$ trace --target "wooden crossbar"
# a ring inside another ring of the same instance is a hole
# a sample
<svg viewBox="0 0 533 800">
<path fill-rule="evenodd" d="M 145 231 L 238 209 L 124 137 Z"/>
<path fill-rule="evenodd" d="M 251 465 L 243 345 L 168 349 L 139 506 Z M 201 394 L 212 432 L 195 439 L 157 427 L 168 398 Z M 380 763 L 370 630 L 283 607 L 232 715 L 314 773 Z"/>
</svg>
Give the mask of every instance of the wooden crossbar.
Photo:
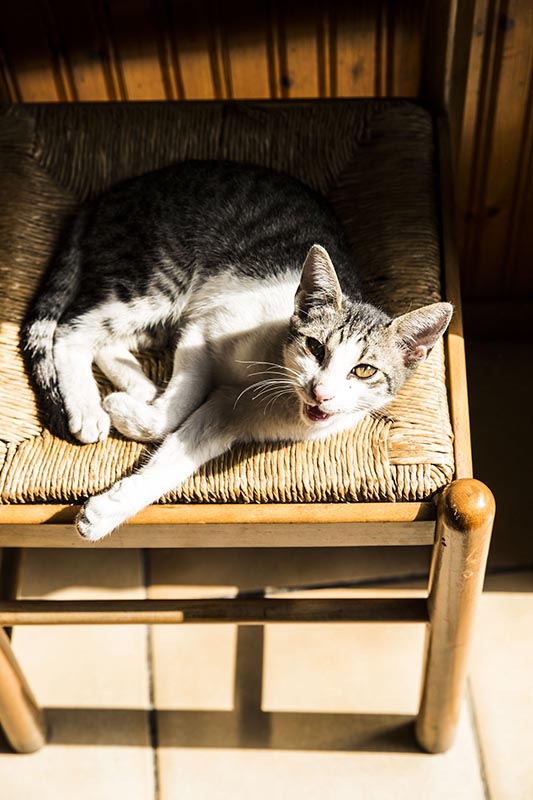
<svg viewBox="0 0 533 800">
<path fill-rule="evenodd" d="M 408 597 L 404 598 L 352 598 L 274 599 L 254 598 L 177 600 L 78 600 L 74 601 L 32 600 L 4 601 L 0 603 L 0 626 L 59 624 L 153 624 L 220 623 L 255 624 L 289 622 L 428 622 L 427 598 Z"/>
</svg>

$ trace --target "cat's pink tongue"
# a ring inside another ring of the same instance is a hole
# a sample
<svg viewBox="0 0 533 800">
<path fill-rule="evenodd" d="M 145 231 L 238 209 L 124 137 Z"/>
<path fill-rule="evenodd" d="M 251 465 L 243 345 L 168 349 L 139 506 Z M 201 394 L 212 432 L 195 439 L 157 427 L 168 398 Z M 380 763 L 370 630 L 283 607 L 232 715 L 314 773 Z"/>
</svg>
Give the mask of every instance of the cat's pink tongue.
<svg viewBox="0 0 533 800">
<path fill-rule="evenodd" d="M 321 422 L 325 421 L 329 419 L 331 415 L 321 411 L 318 406 L 305 405 L 305 413 L 308 418 L 309 419 L 314 422 Z"/>
</svg>

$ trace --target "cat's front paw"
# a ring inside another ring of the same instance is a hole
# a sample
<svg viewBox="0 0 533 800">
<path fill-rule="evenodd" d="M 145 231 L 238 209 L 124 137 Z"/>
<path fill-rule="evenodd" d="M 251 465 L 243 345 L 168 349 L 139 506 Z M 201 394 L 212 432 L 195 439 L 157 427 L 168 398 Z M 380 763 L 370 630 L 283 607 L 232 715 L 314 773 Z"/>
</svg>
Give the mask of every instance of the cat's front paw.
<svg viewBox="0 0 533 800">
<path fill-rule="evenodd" d="M 86 406 L 80 405 L 74 410 L 68 410 L 68 421 L 69 429 L 74 437 L 84 444 L 102 441 L 107 438 L 110 428 L 110 419 L 108 414 L 99 406 Z"/>
<path fill-rule="evenodd" d="M 118 484 L 109 491 L 88 500 L 81 510 L 75 522 L 77 531 L 82 538 L 91 541 L 97 541 L 109 534 L 124 521 L 124 516 L 120 509 L 116 495 Z"/>
<path fill-rule="evenodd" d="M 125 436 L 137 441 L 152 441 L 160 438 L 160 432 L 157 425 L 157 413 L 154 408 L 124 392 L 115 392 L 105 398 L 103 404 L 110 417 L 114 427 Z"/>
</svg>

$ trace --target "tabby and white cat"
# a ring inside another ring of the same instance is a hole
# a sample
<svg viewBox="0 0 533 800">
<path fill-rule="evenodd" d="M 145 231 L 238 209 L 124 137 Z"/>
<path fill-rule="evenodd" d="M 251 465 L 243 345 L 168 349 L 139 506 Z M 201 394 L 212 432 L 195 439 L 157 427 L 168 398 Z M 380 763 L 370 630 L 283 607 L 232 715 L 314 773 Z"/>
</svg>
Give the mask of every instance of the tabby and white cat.
<svg viewBox="0 0 533 800">
<path fill-rule="evenodd" d="M 54 259 L 49 274 L 22 330 L 22 344 L 48 426 L 59 435 L 86 443 L 104 439 L 112 426 L 131 439 L 162 442 L 144 466 L 86 503 L 76 523 L 81 536 L 96 541 L 188 478 L 199 466 L 229 449 L 236 442 L 316 439 L 354 425 L 362 416 L 388 403 L 446 330 L 453 310 L 448 303 L 435 303 L 393 319 L 362 299 L 355 263 L 340 225 L 325 199 L 293 178 L 267 169 L 220 161 L 188 161 L 122 182 L 86 204 L 72 223 Z M 163 336 L 175 347 L 173 375 L 162 392 L 146 377 L 132 352 Z M 91 369 L 94 362 L 119 390 L 101 400 Z"/>
</svg>

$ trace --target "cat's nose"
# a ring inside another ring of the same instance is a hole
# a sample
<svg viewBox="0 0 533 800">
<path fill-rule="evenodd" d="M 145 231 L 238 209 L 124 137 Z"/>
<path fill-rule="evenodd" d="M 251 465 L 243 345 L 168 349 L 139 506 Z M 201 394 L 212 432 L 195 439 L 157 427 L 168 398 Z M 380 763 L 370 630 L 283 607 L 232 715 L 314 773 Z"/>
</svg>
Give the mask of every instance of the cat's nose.
<svg viewBox="0 0 533 800">
<path fill-rule="evenodd" d="M 327 388 L 320 384 L 316 384 L 312 389 L 313 394 L 318 404 L 331 400 L 333 396 L 331 392 Z"/>
</svg>

